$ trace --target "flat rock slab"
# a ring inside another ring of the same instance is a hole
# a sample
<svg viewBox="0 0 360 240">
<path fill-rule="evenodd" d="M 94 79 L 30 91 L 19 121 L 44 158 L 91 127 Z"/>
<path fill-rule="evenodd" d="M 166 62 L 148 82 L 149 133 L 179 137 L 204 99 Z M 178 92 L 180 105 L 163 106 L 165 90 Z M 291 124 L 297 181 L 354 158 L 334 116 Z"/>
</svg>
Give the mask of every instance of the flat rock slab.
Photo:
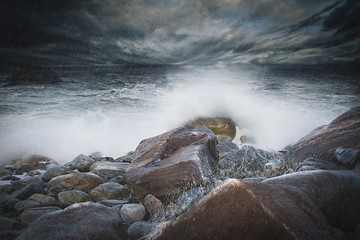
<svg viewBox="0 0 360 240">
<path fill-rule="evenodd" d="M 109 179 L 110 180 L 112 178 L 124 175 L 126 171 L 130 165 L 130 163 L 122 162 L 114 162 L 105 161 L 101 162 L 98 162 L 94 163 L 91 167 L 91 171 L 96 174 L 103 178 Z"/>
<path fill-rule="evenodd" d="M 306 195 L 294 188 L 283 186 L 273 186 L 262 183 L 248 182 L 242 182 L 239 180 L 231 180 L 223 185 L 215 189 L 186 212 L 181 215 L 176 219 L 167 224 L 153 239 L 160 240 L 170 239 L 174 240 L 179 239 L 277 239 L 335 239 L 329 230 L 330 226 L 319 210 Z"/>
<path fill-rule="evenodd" d="M 165 198 L 168 196 L 176 194 L 198 185 L 205 185 L 214 181 L 214 175 L 217 171 L 218 161 L 218 154 L 216 148 L 217 141 L 215 135 L 206 127 L 183 126 L 158 136 L 143 140 L 136 149 L 135 154 L 135 158 L 125 174 L 127 184 L 134 198 L 141 199 L 150 194 L 158 198 Z"/>
<path fill-rule="evenodd" d="M 48 187 L 49 191 L 52 187 L 59 185 L 68 190 L 72 190 L 74 189 L 84 191 L 88 191 L 92 189 L 105 182 L 102 178 L 94 174 L 90 173 L 70 173 L 72 174 L 68 174 L 55 177 L 51 179 L 48 183 Z"/>
<path fill-rule="evenodd" d="M 288 160 L 291 168 L 296 169 L 297 164 L 308 158 L 314 158 L 333 162 L 337 162 L 335 152 L 338 147 L 347 148 L 360 149 L 360 107 L 355 107 L 341 115 L 333 121 L 326 127 L 310 136 L 300 140 L 297 144 L 294 145 L 288 156 Z"/>
<path fill-rule="evenodd" d="M 63 210 L 50 213 L 48 213 L 39 218 L 24 231 L 22 233 L 17 239 L 19 240 L 32 239 L 46 240 L 51 239 L 102 239 L 106 239 L 123 240 L 128 239 L 128 235 L 119 216 L 109 208 L 100 204 L 88 202 L 87 203 L 75 204 Z"/>
</svg>

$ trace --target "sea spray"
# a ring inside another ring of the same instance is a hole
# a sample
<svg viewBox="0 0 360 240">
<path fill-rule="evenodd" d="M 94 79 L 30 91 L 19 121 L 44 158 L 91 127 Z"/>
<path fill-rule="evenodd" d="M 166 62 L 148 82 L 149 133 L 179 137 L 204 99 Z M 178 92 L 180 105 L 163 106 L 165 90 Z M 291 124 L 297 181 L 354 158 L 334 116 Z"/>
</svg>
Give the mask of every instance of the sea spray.
<svg viewBox="0 0 360 240">
<path fill-rule="evenodd" d="M 240 143 L 239 137 L 245 135 L 249 143 L 261 148 L 279 150 L 287 145 L 295 142 L 314 128 L 327 123 L 351 107 L 359 104 L 358 85 L 350 83 L 342 84 L 333 76 L 317 77 L 315 82 L 292 75 L 284 75 L 265 71 L 261 68 L 242 68 L 238 66 L 188 66 L 175 68 L 170 71 L 155 68 L 147 69 L 138 69 L 132 73 L 103 69 L 104 73 L 114 72 L 111 74 L 94 75 L 81 72 L 68 73 L 61 84 L 49 86 L 0 87 L 1 106 L 0 123 L 0 161 L 7 161 L 33 154 L 45 155 L 61 163 L 72 161 L 80 153 L 88 155 L 98 151 L 104 155 L 116 158 L 134 150 L 141 140 L 163 133 L 198 117 L 229 117 L 240 127 L 234 142 Z"/>
</svg>

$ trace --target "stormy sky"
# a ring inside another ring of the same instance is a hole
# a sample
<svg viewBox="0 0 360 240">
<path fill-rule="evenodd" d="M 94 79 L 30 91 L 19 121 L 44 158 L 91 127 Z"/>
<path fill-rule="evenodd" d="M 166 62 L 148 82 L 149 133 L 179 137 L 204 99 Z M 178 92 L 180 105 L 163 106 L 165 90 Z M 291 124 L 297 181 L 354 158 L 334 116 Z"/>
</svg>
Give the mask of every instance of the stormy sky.
<svg viewBox="0 0 360 240">
<path fill-rule="evenodd" d="M 293 63 L 320 64 L 327 63 L 357 63 L 360 58 L 360 0 L 354 0 L 215 0 L 110 0 L 2 0 L 0 11 L 0 44 L 1 64 L 15 64 L 33 62 L 59 64 L 111 64 L 125 61 L 141 63 L 177 63 L 226 62 L 284 64 Z"/>
</svg>

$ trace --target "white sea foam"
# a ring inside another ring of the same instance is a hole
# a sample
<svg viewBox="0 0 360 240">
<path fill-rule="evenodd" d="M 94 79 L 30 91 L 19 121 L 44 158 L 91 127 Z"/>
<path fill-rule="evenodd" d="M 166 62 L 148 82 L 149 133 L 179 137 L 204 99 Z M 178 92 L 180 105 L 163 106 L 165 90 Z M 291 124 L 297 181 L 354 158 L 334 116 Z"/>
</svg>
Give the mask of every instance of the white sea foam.
<svg viewBox="0 0 360 240">
<path fill-rule="evenodd" d="M 223 67 L 191 67 L 180 71 L 161 73 L 158 77 L 168 79 L 166 84 L 143 83 L 121 86 L 103 84 L 101 89 L 84 90 L 83 88 L 69 91 L 64 86 L 35 89 L 23 89 L 20 95 L 15 87 L 6 91 L 15 91 L 17 96 L 7 93 L 9 98 L 6 102 L 2 91 L 3 100 L 13 108 L 0 115 L 0 161 L 5 161 L 33 154 L 42 154 L 63 163 L 70 161 L 81 153 L 88 155 L 96 151 L 115 158 L 135 149 L 141 140 L 164 132 L 179 126 L 185 122 L 200 116 L 209 117 L 222 116 L 231 118 L 240 128 L 235 141 L 239 142 L 240 135 L 246 135 L 250 143 L 262 148 L 279 150 L 286 146 L 295 142 L 314 128 L 327 123 L 354 103 L 347 102 L 347 95 L 340 96 L 342 101 L 333 98 L 331 85 L 322 84 L 320 89 L 317 83 L 304 82 L 298 79 L 261 79 L 256 71 L 229 70 Z M 48 91 L 39 98 L 39 93 Z M 37 100 L 31 103 L 31 99 Z"/>
</svg>

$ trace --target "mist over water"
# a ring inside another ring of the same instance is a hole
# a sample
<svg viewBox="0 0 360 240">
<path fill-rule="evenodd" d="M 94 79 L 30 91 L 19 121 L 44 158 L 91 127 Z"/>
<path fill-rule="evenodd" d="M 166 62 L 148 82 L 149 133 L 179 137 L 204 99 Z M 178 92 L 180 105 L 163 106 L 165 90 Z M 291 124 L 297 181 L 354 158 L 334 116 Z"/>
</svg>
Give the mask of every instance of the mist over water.
<svg viewBox="0 0 360 240">
<path fill-rule="evenodd" d="M 39 154 L 47 156 L 59 162 L 68 162 L 81 153 L 88 155 L 97 151 L 101 152 L 104 156 L 119 157 L 135 149 L 141 140 L 175 128 L 188 121 L 198 117 L 212 117 L 221 116 L 231 118 L 239 127 L 235 142 L 240 143 L 239 138 L 242 134 L 248 137 L 249 143 L 261 148 L 279 150 L 288 145 L 294 143 L 316 127 L 326 124 L 351 107 L 359 105 L 359 87 L 355 77 L 320 74 L 311 74 L 282 71 L 278 72 L 266 68 L 247 65 L 218 65 L 203 66 L 141 67 L 125 68 L 117 66 L 88 69 L 55 69 L 63 80 L 61 84 L 41 86 L 11 86 L 0 88 L 1 105 L 0 110 L 0 161 L 6 161 L 32 154 Z M 2 86 L 8 76 L 2 76 Z"/>
</svg>

